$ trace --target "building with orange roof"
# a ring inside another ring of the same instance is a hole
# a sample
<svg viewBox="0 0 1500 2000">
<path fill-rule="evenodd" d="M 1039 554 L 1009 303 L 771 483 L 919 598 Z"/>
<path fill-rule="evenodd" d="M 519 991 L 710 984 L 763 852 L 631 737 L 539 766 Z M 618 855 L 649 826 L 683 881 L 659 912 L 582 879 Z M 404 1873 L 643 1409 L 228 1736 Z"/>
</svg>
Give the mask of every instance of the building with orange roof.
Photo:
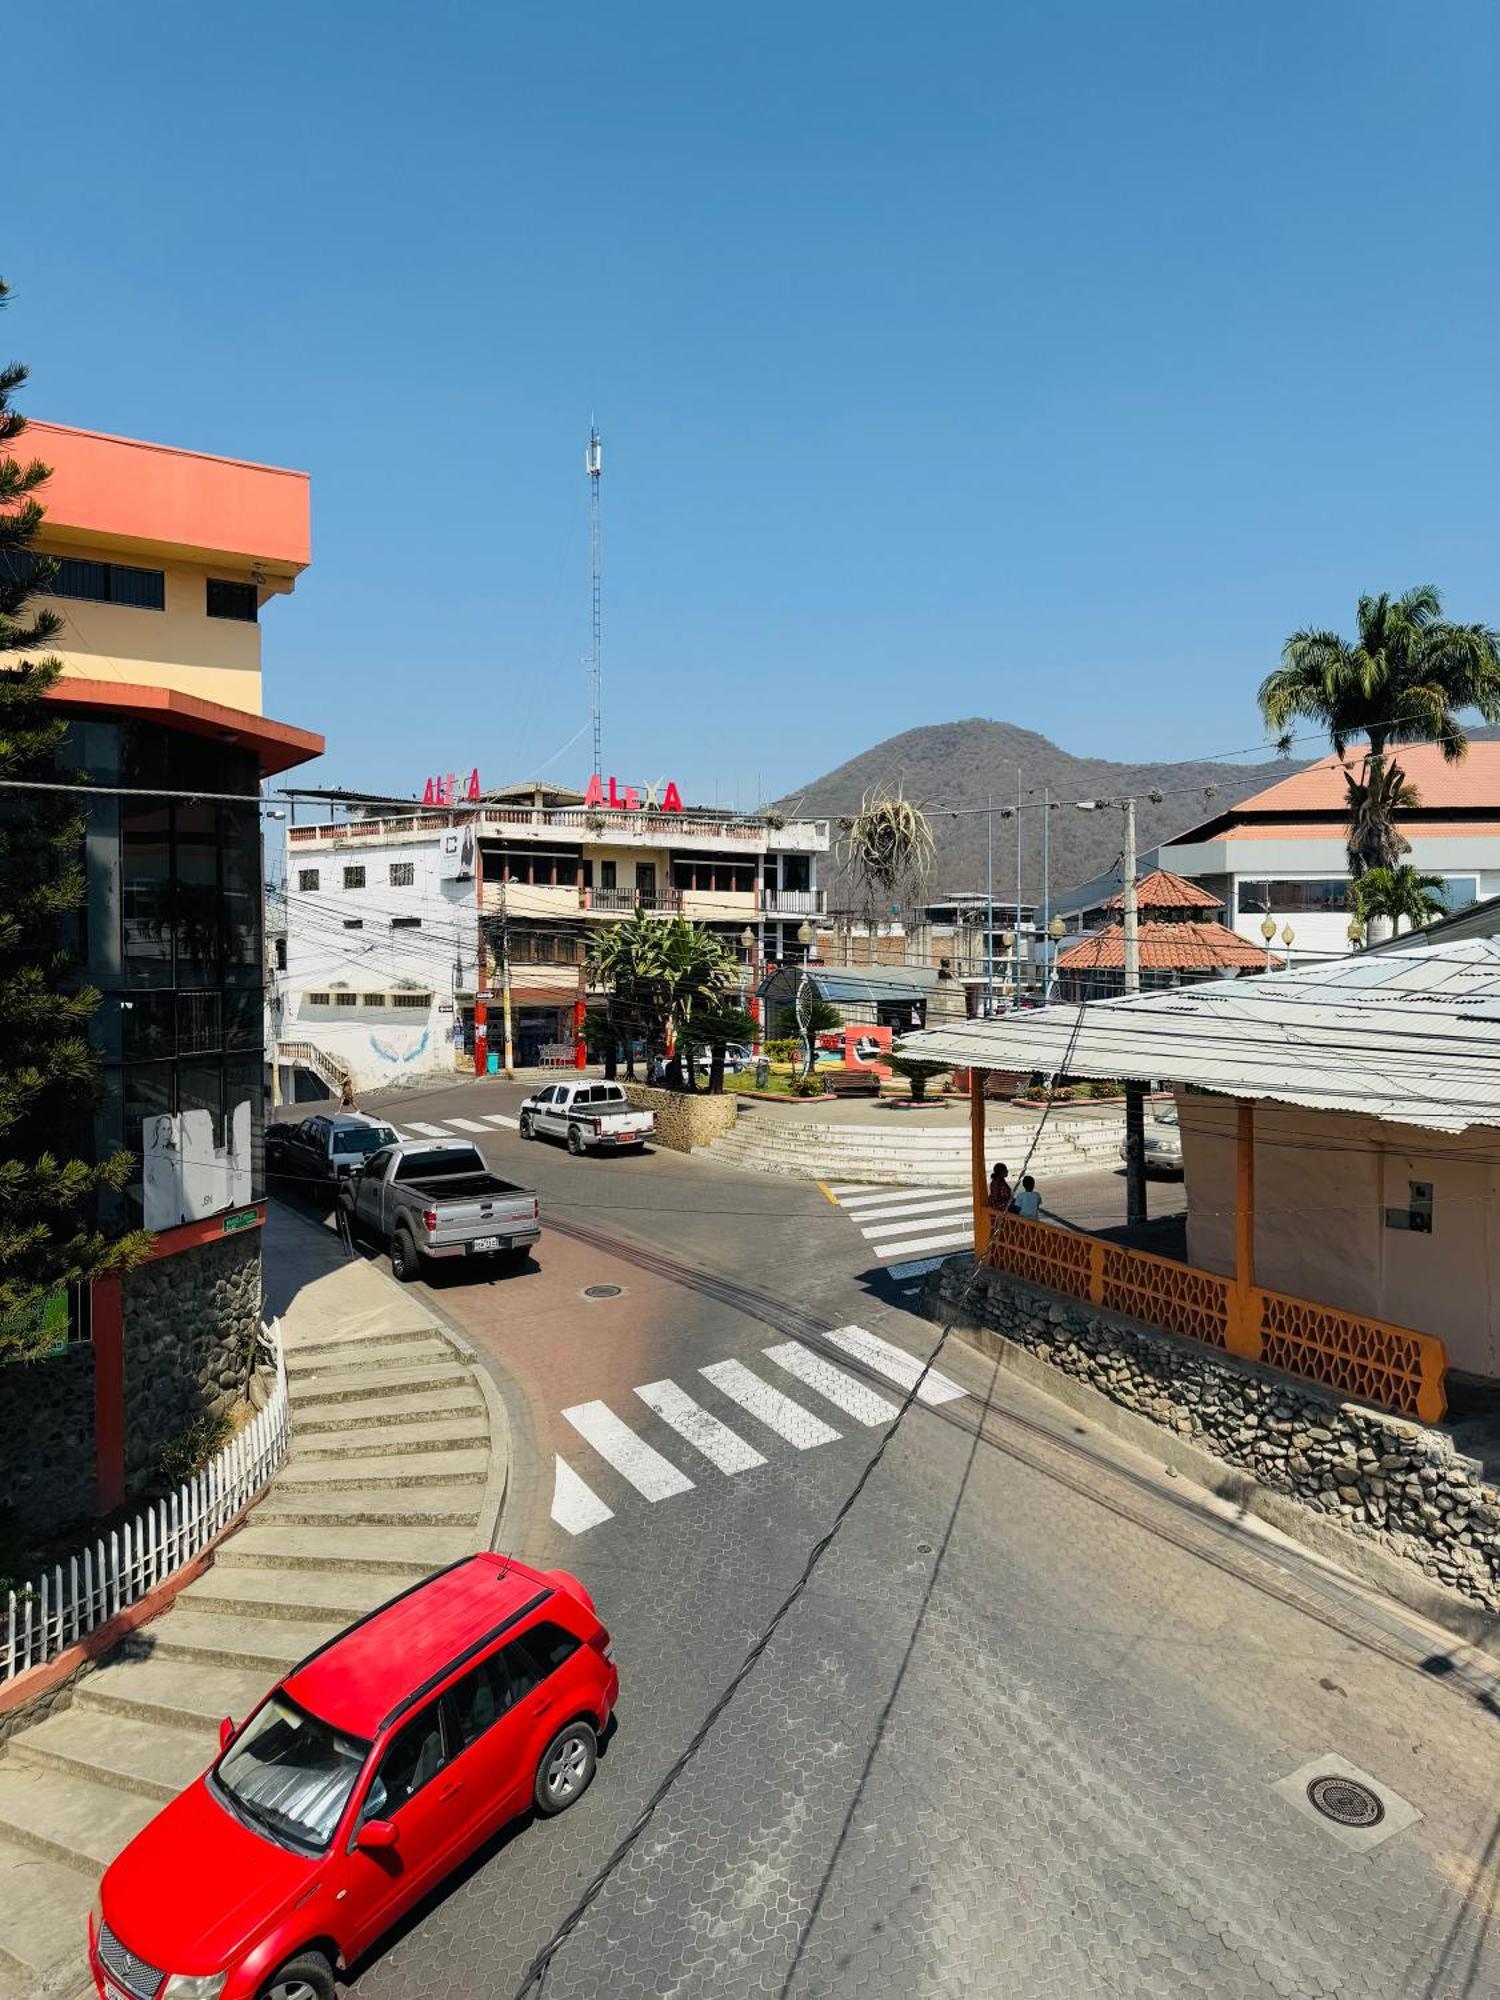
<svg viewBox="0 0 1500 2000">
<path fill-rule="evenodd" d="M 1283 964 L 1279 958 L 1269 957 L 1263 944 L 1252 945 L 1218 919 L 1223 903 L 1199 884 L 1160 867 L 1140 879 L 1136 887 L 1138 952 L 1142 990 L 1183 985 L 1205 979 L 1252 975 Z M 1057 997 L 1068 1002 L 1107 998 L 1124 993 L 1125 936 L 1122 916 L 1060 952 L 1055 962 Z M 1104 902 L 1104 910 L 1124 912 L 1123 891 Z"/>
<path fill-rule="evenodd" d="M 1279 932 L 1292 927 L 1294 961 L 1347 954 L 1351 906 L 1346 845 L 1346 773 L 1358 776 L 1363 750 L 1352 744 L 1343 759 L 1325 757 L 1160 846 L 1161 865 L 1191 877 L 1219 900 L 1229 925 L 1243 938 L 1259 945 L 1267 915 Z M 1463 759 L 1450 764 L 1437 744 L 1404 745 L 1394 753 L 1419 801 L 1399 814 L 1397 828 L 1410 846 L 1405 859 L 1421 871 L 1442 877 L 1452 911 L 1500 892 L 1500 741 L 1473 741 Z"/>
<path fill-rule="evenodd" d="M 64 674 L 48 697 L 69 726 L 56 766 L 64 782 L 86 779 L 86 911 L 77 931 L 77 977 L 102 995 L 89 1029 L 101 1060 L 100 1095 L 58 1139 L 78 1157 L 133 1156 L 136 1170 L 97 1218 L 113 1232 L 144 1226 L 155 1234 L 152 1261 L 51 1306 L 41 1324 L 58 1327 L 59 1352 L 42 1367 L 0 1369 L 0 1430 L 39 1445 L 14 1455 L 6 1496 L 26 1519 L 51 1523 L 109 1510 L 156 1478 L 162 1448 L 202 1416 L 225 1413 L 243 1392 L 256 1351 L 261 1308 L 262 1128 L 265 1085 L 261 782 L 322 753 L 322 736 L 262 714 L 260 617 L 267 604 L 290 593 L 311 555 L 306 474 L 48 423 L 30 422 L 12 450 L 50 466 L 36 548 L 57 566 L 32 600 L 63 620 L 47 651 L 60 657 Z"/>
</svg>

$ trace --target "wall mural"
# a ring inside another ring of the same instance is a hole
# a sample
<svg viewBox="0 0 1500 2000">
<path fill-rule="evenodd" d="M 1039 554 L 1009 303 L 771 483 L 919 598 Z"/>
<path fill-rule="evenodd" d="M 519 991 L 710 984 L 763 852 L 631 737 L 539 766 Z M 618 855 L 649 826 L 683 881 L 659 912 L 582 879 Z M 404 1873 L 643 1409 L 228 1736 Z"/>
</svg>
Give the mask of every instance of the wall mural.
<svg viewBox="0 0 1500 2000">
<path fill-rule="evenodd" d="M 372 1033 L 369 1037 L 369 1045 L 373 1053 L 382 1061 L 389 1064 L 402 1065 L 417 1061 L 428 1049 L 431 1029 L 424 1029 L 418 1041 L 412 1046 L 403 1050 L 388 1044 Z"/>
<path fill-rule="evenodd" d="M 227 1147 L 215 1143 L 215 1118 L 207 1109 L 153 1117 L 143 1120 L 144 1198 L 144 1226 L 149 1229 L 166 1229 L 250 1203 L 253 1198 L 251 1154 L 252 1130 L 251 1106 L 247 1100 L 235 1106 L 229 1122 Z"/>
</svg>

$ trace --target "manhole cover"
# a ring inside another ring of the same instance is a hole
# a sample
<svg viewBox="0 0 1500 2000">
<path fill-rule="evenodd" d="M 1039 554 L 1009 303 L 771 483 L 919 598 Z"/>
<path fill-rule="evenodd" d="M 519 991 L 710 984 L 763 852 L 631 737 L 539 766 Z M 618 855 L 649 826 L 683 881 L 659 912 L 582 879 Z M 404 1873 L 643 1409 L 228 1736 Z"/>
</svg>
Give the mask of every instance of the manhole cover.
<svg viewBox="0 0 1500 2000">
<path fill-rule="evenodd" d="M 617 1285 L 609 1284 L 596 1284 L 584 1288 L 583 1297 L 591 1299 L 606 1299 L 621 1296 L 623 1288 Z"/>
<path fill-rule="evenodd" d="M 1354 1780 L 1338 1775 L 1325 1775 L 1313 1779 L 1307 1786 L 1307 1797 L 1319 1813 L 1343 1826 L 1362 1829 L 1372 1828 L 1381 1822 L 1385 1814 L 1383 1802 L 1372 1789 Z"/>
</svg>

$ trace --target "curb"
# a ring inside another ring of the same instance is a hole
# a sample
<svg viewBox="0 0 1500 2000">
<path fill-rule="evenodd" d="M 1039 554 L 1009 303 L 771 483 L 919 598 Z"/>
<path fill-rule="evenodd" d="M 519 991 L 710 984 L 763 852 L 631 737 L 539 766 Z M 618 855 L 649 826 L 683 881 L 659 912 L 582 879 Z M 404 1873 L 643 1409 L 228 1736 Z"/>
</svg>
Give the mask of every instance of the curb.
<svg viewBox="0 0 1500 2000">
<path fill-rule="evenodd" d="M 1261 1520 L 1459 1640 L 1500 1659 L 1500 1618 L 1424 1577 L 1405 1561 L 1329 1520 L 1321 1519 L 1290 1496 L 1260 1484 L 1252 1476 L 1119 1405 L 1093 1387 L 1070 1376 L 993 1329 L 958 1322 L 953 1329 L 960 1338 L 1006 1370 L 1160 1464 Z"/>
</svg>

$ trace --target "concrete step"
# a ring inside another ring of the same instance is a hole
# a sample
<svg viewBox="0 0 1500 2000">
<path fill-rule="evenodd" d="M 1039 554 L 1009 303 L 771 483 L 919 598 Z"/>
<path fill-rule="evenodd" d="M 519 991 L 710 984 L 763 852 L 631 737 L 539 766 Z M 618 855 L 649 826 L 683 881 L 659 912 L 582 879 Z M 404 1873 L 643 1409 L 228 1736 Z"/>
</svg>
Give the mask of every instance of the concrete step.
<svg viewBox="0 0 1500 2000">
<path fill-rule="evenodd" d="M 370 1527 L 362 1524 L 324 1521 L 318 1528 L 265 1520 L 263 1503 L 250 1524 L 225 1543 L 216 1555 L 215 1568 L 302 1569 L 384 1574 L 394 1569 L 420 1576 L 472 1552 L 473 1535 L 448 1528 L 401 1526 Z"/>
<path fill-rule="evenodd" d="M 477 1520 L 480 1492 L 476 1485 L 397 1485 L 373 1494 L 357 1486 L 355 1490 L 291 1490 L 279 1479 L 255 1512 L 256 1523 L 314 1527 L 330 1524 L 357 1531 L 370 1527 L 428 1526 L 472 1528 Z"/>
<path fill-rule="evenodd" d="M 70 1709 L 12 1737 L 3 1769 L 16 1767 L 62 1781 L 63 1787 L 79 1782 L 129 1794 L 132 1799 L 159 1807 L 175 1797 L 209 1765 L 218 1746 L 206 1734 L 144 1719 Z"/>
<path fill-rule="evenodd" d="M 483 1450 L 488 1458 L 489 1435 L 482 1404 L 476 1403 L 472 1415 L 414 1420 L 405 1424 L 394 1422 L 320 1432 L 306 1438 L 298 1428 L 294 1456 L 297 1461 L 359 1460 L 392 1456 L 428 1456 L 456 1451 Z"/>
<path fill-rule="evenodd" d="M 218 1599 L 197 1607 L 184 1596 L 169 1615 L 152 1626 L 157 1659 L 197 1665 L 212 1671 L 217 1679 L 239 1670 L 268 1687 L 357 1614 L 286 1616 L 286 1591 L 281 1589 L 269 1607 L 270 1615 L 245 1615 L 242 1604 L 221 1589 Z"/>
<path fill-rule="evenodd" d="M 300 1383 L 322 1375 L 341 1376 L 353 1370 L 377 1376 L 383 1372 L 433 1364 L 452 1365 L 456 1359 L 452 1347 L 438 1336 L 424 1337 L 410 1336 L 398 1344 L 383 1348 L 351 1343 L 345 1346 L 322 1349 L 312 1355 L 288 1355 L 287 1365 L 289 1378 Z"/>
<path fill-rule="evenodd" d="M 254 1628 L 267 1627 L 266 1650 L 290 1653 L 292 1664 L 312 1648 L 304 1642 L 308 1628 L 317 1628 L 312 1645 L 410 1587 L 427 1568 L 369 1568 L 358 1572 L 265 1568 L 227 1569 L 220 1563 L 183 1593 L 162 1629 L 167 1643 L 171 1643 L 172 1621 L 192 1612 L 188 1643 L 202 1634 L 207 1619 L 223 1620 L 227 1644 L 230 1626 L 247 1628 L 246 1643 L 254 1645 Z"/>
<path fill-rule="evenodd" d="M 86 1779 L 61 1781 L 56 1772 L 25 1767 L 10 1756 L 0 1761 L 0 1841 L 11 1841 L 75 1872 L 92 1884 L 125 1845 L 159 1811 L 159 1801 Z M 77 1952 L 76 1936 L 68 1941 L 70 1950 Z"/>
<path fill-rule="evenodd" d="M 302 1361 L 322 1355 L 335 1356 L 351 1347 L 369 1350 L 404 1347 L 414 1338 L 423 1337 L 410 1330 L 394 1329 L 366 1331 L 363 1321 L 352 1321 L 345 1330 L 328 1329 L 310 1338 L 287 1343 L 288 1358 Z"/>
<path fill-rule="evenodd" d="M 434 1419 L 475 1418 L 486 1423 L 484 1400 L 471 1375 L 466 1374 L 449 1386 L 427 1391 L 400 1390 L 371 1396 L 350 1409 L 335 1401 L 313 1410 L 300 1391 L 294 1403 L 293 1428 L 299 1444 L 313 1437 L 341 1436 L 355 1428 L 401 1425 Z"/>
<path fill-rule="evenodd" d="M 489 1452 L 484 1449 L 454 1449 L 438 1452 L 408 1452 L 381 1456 L 309 1457 L 295 1449 L 275 1483 L 275 1496 L 339 1492 L 371 1493 L 428 1486 L 483 1486 L 489 1473 Z"/>
<path fill-rule="evenodd" d="M 100 1672 L 84 1677 L 78 1684 L 67 1716 L 97 1715 L 109 1718 L 130 1718 L 172 1727 L 212 1746 L 220 1721 L 227 1714 L 243 1718 L 277 1676 L 223 1664 L 210 1667 L 181 1659 L 162 1658 L 159 1649 L 144 1658 L 116 1660 Z M 180 1614 L 177 1608 L 149 1628 L 149 1637 L 165 1636 L 170 1622 Z"/>
<path fill-rule="evenodd" d="M 471 1371 L 454 1360 L 450 1350 L 445 1350 L 445 1358 L 398 1368 L 325 1371 L 300 1379 L 294 1403 L 294 1422 L 304 1410 L 316 1416 L 326 1416 L 342 1404 L 358 1405 L 410 1392 L 455 1391 L 472 1381 Z"/>
<path fill-rule="evenodd" d="M 39 1853 L 35 1848 L 0 1836 L 0 1878 L 8 1887 L 0 1935 L 0 1972 L 11 1984 L 7 2000 L 33 2000 L 50 1969 L 69 1959 L 80 1969 L 79 1990 L 86 1982 L 86 1917 L 96 1889 L 91 1875 Z"/>
</svg>

